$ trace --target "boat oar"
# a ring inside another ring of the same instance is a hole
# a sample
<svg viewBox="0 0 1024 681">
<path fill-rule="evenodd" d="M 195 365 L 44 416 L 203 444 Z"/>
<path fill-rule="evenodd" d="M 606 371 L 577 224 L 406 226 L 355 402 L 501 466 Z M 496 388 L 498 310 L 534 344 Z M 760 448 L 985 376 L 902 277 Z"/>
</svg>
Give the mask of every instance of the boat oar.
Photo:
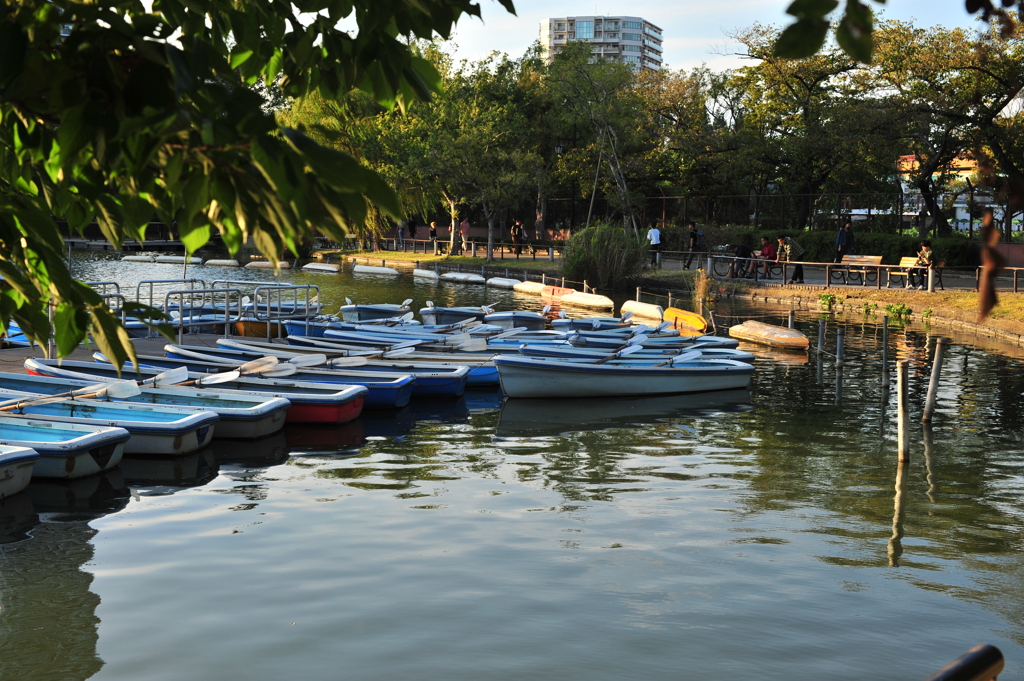
<svg viewBox="0 0 1024 681">
<path fill-rule="evenodd" d="M 280 377 L 294 374 L 297 370 L 296 365 L 281 365 L 277 357 L 263 357 L 243 364 L 230 371 L 203 376 L 195 380 L 181 385 L 192 385 L 200 387 L 233 381 L 244 375 L 261 375 L 265 377 Z"/>
<path fill-rule="evenodd" d="M 63 401 L 67 399 L 82 398 L 95 398 L 122 399 L 138 395 L 142 392 L 135 381 L 124 380 L 118 381 L 101 383 L 54 395 L 42 396 L 16 400 L 12 405 L 9 400 L 6 406 L 0 406 L 0 412 L 20 411 L 25 407 Z"/>
<path fill-rule="evenodd" d="M 702 352 L 699 350 L 692 350 L 676 355 L 667 361 L 652 365 L 654 367 L 672 366 L 676 362 L 684 362 L 698 359 L 702 356 Z"/>
<path fill-rule="evenodd" d="M 309 367 L 326 364 L 328 361 L 327 355 L 320 353 L 315 353 L 293 357 L 287 360 L 287 364 L 295 365 L 297 367 Z"/>
<path fill-rule="evenodd" d="M 633 316 L 633 312 L 629 311 L 626 312 L 626 313 L 622 315 L 620 319 L 620 323 L 624 323 L 629 321 Z"/>
<path fill-rule="evenodd" d="M 636 344 L 634 345 L 627 345 L 608 356 L 596 361 L 595 364 L 600 364 L 632 354 L 642 349 L 641 344 Z"/>
</svg>

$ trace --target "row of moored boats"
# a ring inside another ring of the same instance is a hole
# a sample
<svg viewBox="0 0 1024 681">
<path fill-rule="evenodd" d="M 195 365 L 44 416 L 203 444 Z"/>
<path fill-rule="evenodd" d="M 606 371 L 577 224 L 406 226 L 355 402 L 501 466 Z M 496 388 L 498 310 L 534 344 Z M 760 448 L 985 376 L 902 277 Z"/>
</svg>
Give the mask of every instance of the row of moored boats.
<svg viewBox="0 0 1024 681">
<path fill-rule="evenodd" d="M 164 356 L 139 356 L 138 375 L 126 381 L 103 355 L 96 353 L 93 362 L 26 359 L 27 375 L 0 372 L 0 499 L 21 489 L 29 476 L 74 478 L 94 474 L 117 465 L 123 455 L 144 456 L 184 455 L 206 446 L 213 438 L 252 439 L 272 434 L 288 423 L 342 424 L 358 417 L 365 410 L 394 410 L 417 398 L 458 398 L 469 388 L 501 389 L 508 398 L 563 398 L 664 395 L 745 388 L 753 372 L 753 355 L 737 349 L 737 340 L 704 334 L 707 325 L 700 316 L 677 309 L 670 322 L 637 325 L 628 314 L 614 318 L 549 318 L 549 310 L 497 312 L 487 307 L 438 307 L 429 302 L 416 322 L 408 301 L 398 305 L 345 305 L 337 315 L 283 322 L 288 335 L 284 339 L 222 338 L 213 346 L 167 344 Z"/>
</svg>

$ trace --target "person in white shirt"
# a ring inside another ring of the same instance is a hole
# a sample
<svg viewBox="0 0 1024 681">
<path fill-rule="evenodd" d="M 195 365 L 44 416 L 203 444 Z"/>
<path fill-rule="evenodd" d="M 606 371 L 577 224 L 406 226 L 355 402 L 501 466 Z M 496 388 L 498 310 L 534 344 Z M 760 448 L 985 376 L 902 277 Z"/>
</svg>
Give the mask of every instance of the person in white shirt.
<svg viewBox="0 0 1024 681">
<path fill-rule="evenodd" d="M 652 225 L 647 233 L 647 238 L 650 244 L 651 254 L 651 265 L 654 266 L 658 263 L 658 254 L 661 248 L 661 235 L 660 231 L 657 227 Z"/>
</svg>

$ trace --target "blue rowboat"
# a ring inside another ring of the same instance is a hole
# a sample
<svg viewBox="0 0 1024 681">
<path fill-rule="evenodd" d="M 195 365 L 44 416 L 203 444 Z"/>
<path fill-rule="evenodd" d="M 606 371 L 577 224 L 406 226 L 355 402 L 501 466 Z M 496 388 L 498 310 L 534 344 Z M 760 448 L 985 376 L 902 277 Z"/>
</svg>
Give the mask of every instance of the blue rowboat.
<svg viewBox="0 0 1024 681">
<path fill-rule="evenodd" d="M 2 414 L 0 418 L 0 444 L 33 449 L 40 455 L 33 468 L 33 477 L 62 478 L 77 478 L 96 474 L 116 466 L 122 458 L 124 445 L 130 438 L 129 432 L 122 428 L 103 427 L 74 423 L 62 423 L 35 419 L 25 416 Z"/>
<path fill-rule="evenodd" d="M 390 387 L 396 380 L 400 386 L 405 381 L 411 381 L 412 397 L 458 397 L 465 392 L 469 370 L 465 366 L 446 371 L 432 371 L 400 372 L 389 370 L 378 371 L 358 369 L 322 369 L 302 367 L 293 376 L 296 380 L 308 382 L 366 386 L 370 391 L 368 401 L 374 399 L 374 389 L 379 386 Z M 208 360 L 190 359 L 174 359 L 151 356 L 138 356 L 138 362 L 148 367 L 174 368 L 182 366 L 199 373 L 219 373 L 230 370 L 245 362 L 230 360 L 218 360 L 211 356 Z"/>
<path fill-rule="evenodd" d="M 404 357 L 392 359 L 367 359 L 365 364 L 358 365 L 358 370 L 377 372 L 394 372 L 400 374 L 411 374 L 417 377 L 417 385 L 421 384 L 420 374 L 426 372 L 430 373 L 445 372 L 457 373 L 462 367 L 468 368 L 467 387 L 498 387 L 498 376 L 492 362 L 468 364 L 464 364 L 457 361 L 442 361 L 436 358 L 425 360 L 421 358 L 409 359 Z M 207 361 L 227 361 L 241 363 L 267 356 L 273 356 L 283 361 L 310 354 L 306 352 L 291 352 L 288 348 L 293 346 L 281 346 L 249 349 L 199 346 L 182 346 L 168 344 L 163 347 L 168 358 L 188 360 L 192 359 L 215 358 Z"/>
<path fill-rule="evenodd" d="M 352 304 L 350 303 L 340 307 L 340 313 L 345 321 L 355 322 L 390 318 L 400 316 L 411 311 L 407 304 L 402 305 L 398 304 Z"/>
<path fill-rule="evenodd" d="M 595 361 L 607 358 L 611 354 L 608 349 L 599 349 L 546 345 L 531 345 L 527 344 L 519 347 L 519 354 L 525 356 L 548 357 L 570 359 L 578 361 Z M 736 349 L 709 347 L 701 347 L 693 349 L 701 351 L 701 359 L 729 359 L 751 363 L 756 359 L 752 353 Z M 649 350 L 642 349 L 629 355 L 628 359 L 616 360 L 623 362 L 629 361 L 635 363 L 641 362 L 654 363 L 664 361 L 681 352 L 677 349 L 660 350 L 660 349 Z"/>
<path fill-rule="evenodd" d="M 12 496 L 25 489 L 31 479 L 34 466 L 40 456 L 33 448 L 18 446 L 0 445 L 0 501 Z"/>
<path fill-rule="evenodd" d="M 755 368 L 751 364 L 729 360 L 708 360 L 682 361 L 669 366 L 598 364 L 539 357 L 500 356 L 495 358 L 503 390 L 509 398 L 528 397 L 555 398 L 641 396 L 649 396 L 736 389 L 746 387 Z"/>
<path fill-rule="evenodd" d="M 262 437 L 280 430 L 284 425 L 287 412 L 291 404 L 287 399 L 234 392 L 223 392 L 184 386 L 172 389 L 142 388 L 140 394 L 123 400 L 132 403 L 191 407 L 216 413 L 220 418 L 215 431 L 216 438 L 247 439 Z M 112 365 L 86 362 L 50 360 L 30 358 L 25 360 L 26 370 L 34 376 L 44 376 L 61 380 L 48 383 L 42 382 L 24 391 L 44 394 L 58 394 L 72 388 L 94 385 L 99 380 L 113 381 L 121 379 Z M 14 386 L 21 380 L 32 378 L 23 375 L 0 373 L 0 380 L 7 389 L 22 390 Z"/>
<path fill-rule="evenodd" d="M 393 409 L 406 406 L 413 395 L 416 380 L 413 376 L 404 374 L 396 378 L 383 375 L 344 378 L 335 375 L 335 380 L 316 380 L 310 377 L 304 371 L 287 377 L 292 380 L 284 382 L 308 386 L 330 387 L 337 391 L 352 387 L 363 387 L 367 389 L 362 406 L 369 409 Z M 191 379 L 204 375 L 229 371 L 237 365 L 224 362 L 202 362 L 150 356 L 139 356 L 141 377 L 150 377 L 168 369 L 183 366 L 189 369 Z M 240 388 L 233 394 L 240 396 L 250 395 L 262 395 L 267 392 L 272 392 L 281 385 L 280 379 L 263 378 L 257 375 L 251 375 L 227 385 Z M 101 362 L 93 363 L 63 361 L 63 366 L 93 377 L 105 377 L 111 381 L 116 374 L 116 370 L 109 364 Z M 209 393 L 209 389 L 202 389 L 202 393 Z"/>
<path fill-rule="evenodd" d="M 37 404 L 27 403 L 11 413 L 24 414 L 39 420 L 125 428 L 132 436 L 125 446 L 124 453 L 138 455 L 184 455 L 206 446 L 214 436 L 214 424 L 220 419 L 216 413 L 184 407 L 149 404 L 139 404 L 106 400 L 69 399 L 59 402 Z M 0 391 L 0 400 L 22 399 L 29 401 L 40 393 L 11 390 L 5 381 Z"/>
</svg>

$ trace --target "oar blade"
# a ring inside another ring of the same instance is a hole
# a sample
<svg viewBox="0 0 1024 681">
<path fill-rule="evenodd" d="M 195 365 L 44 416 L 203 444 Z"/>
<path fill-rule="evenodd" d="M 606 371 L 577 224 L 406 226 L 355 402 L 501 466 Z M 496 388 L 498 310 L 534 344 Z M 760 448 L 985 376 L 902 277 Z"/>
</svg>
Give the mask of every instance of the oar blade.
<svg viewBox="0 0 1024 681">
<path fill-rule="evenodd" d="M 417 349 L 410 347 L 406 348 L 402 348 L 383 353 L 382 356 L 384 358 L 392 358 L 410 354 L 415 353 Z"/>
<path fill-rule="evenodd" d="M 455 346 L 460 352 L 483 352 L 487 350 L 487 339 L 479 338 L 469 340 L 459 345 Z"/>
<path fill-rule="evenodd" d="M 363 356 L 349 356 L 336 358 L 330 361 L 329 366 L 333 368 L 355 367 L 367 365 L 368 359 Z"/>
<path fill-rule="evenodd" d="M 242 364 L 236 368 L 242 374 L 261 373 L 278 365 L 280 361 L 277 357 L 267 356 Z"/>
<path fill-rule="evenodd" d="M 267 378 L 276 378 L 289 376 L 294 374 L 298 371 L 298 367 L 293 364 L 281 364 L 260 372 L 260 375 Z"/>
<path fill-rule="evenodd" d="M 123 380 L 110 383 L 105 386 L 96 392 L 96 397 L 103 397 L 113 399 L 123 399 L 141 394 L 141 390 L 135 381 Z"/>
<path fill-rule="evenodd" d="M 153 377 L 142 381 L 142 385 L 152 384 L 157 386 L 162 385 L 172 385 L 187 381 L 189 372 L 187 367 L 182 366 L 160 373 Z"/>
<path fill-rule="evenodd" d="M 312 354 L 295 357 L 288 360 L 287 364 L 291 364 L 300 367 L 308 367 L 322 365 L 327 362 L 327 358 L 325 354 L 315 353 Z"/>
<path fill-rule="evenodd" d="M 238 370 L 233 371 L 209 375 L 196 380 L 195 385 L 198 387 L 203 387 L 232 382 L 240 378 L 241 374 Z"/>
</svg>

